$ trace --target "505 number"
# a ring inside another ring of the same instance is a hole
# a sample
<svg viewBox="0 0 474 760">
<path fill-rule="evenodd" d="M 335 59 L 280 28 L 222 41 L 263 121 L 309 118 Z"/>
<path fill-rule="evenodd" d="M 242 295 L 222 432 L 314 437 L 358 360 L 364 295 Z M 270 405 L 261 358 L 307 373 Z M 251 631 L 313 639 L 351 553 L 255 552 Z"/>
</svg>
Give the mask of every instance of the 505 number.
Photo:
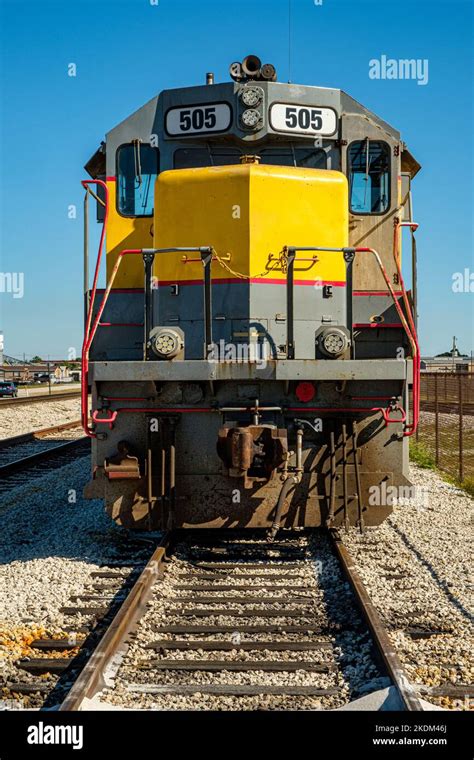
<svg viewBox="0 0 474 760">
<path fill-rule="evenodd" d="M 316 131 L 322 128 L 323 123 L 321 110 L 313 108 L 295 107 L 286 107 L 285 120 L 286 126 L 290 129 L 297 129 L 306 130 L 310 129 Z"/>
<path fill-rule="evenodd" d="M 221 132 L 225 131 L 230 127 L 232 119 L 232 111 L 230 105 L 224 102 L 218 103 L 205 103 L 201 105 L 193 105 L 176 107 L 169 109 L 166 115 L 165 124 L 166 131 L 170 135 L 189 135 L 211 132 Z"/>
<path fill-rule="evenodd" d="M 180 128 L 183 132 L 194 131 L 211 130 L 216 127 L 217 121 L 216 111 L 215 107 L 205 107 L 201 108 L 197 108 L 180 111 Z"/>
</svg>

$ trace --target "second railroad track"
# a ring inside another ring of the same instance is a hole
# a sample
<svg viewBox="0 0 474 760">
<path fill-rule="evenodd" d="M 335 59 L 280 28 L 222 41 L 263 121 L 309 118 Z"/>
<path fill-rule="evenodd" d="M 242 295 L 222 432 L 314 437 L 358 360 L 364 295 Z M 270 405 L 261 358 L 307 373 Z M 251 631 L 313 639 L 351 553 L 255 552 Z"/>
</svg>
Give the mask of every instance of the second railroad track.
<svg viewBox="0 0 474 760">
<path fill-rule="evenodd" d="M 89 439 L 83 435 L 80 421 L 75 421 L 5 439 L 0 440 L 0 494 L 10 490 L 13 486 L 21 485 L 28 480 L 44 474 L 48 471 L 64 466 L 81 454 L 89 452 L 90 444 Z"/>
</svg>

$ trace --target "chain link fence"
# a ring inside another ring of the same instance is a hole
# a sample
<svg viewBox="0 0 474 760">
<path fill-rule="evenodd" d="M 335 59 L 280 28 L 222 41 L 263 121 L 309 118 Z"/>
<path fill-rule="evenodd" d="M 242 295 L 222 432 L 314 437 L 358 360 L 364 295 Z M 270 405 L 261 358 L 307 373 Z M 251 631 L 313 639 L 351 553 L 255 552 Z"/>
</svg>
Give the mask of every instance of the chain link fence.
<svg viewBox="0 0 474 760">
<path fill-rule="evenodd" d="M 464 372 L 443 373 L 437 372 L 422 372 L 420 387 L 420 423 L 415 437 L 431 455 L 437 467 L 460 481 L 474 478 L 474 372 Z"/>
</svg>

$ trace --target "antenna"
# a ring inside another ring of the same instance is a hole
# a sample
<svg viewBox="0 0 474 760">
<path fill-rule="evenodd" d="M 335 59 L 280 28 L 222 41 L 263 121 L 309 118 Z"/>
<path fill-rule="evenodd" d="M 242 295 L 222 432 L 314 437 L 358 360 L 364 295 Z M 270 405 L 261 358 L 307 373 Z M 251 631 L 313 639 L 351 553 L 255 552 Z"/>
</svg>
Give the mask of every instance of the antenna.
<svg viewBox="0 0 474 760">
<path fill-rule="evenodd" d="M 291 0 L 288 0 L 288 83 L 291 83 L 291 10 L 292 12 L 291 4 Z"/>
</svg>

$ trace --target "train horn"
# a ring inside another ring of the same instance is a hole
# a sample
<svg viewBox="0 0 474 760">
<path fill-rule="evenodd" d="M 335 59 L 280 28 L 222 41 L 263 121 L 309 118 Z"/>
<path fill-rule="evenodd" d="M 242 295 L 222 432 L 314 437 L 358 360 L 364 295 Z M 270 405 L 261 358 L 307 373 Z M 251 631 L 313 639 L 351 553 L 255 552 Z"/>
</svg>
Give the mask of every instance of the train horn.
<svg viewBox="0 0 474 760">
<path fill-rule="evenodd" d="M 267 63 L 261 67 L 261 79 L 268 81 L 277 81 L 277 74 L 275 66 Z"/>
<path fill-rule="evenodd" d="M 252 55 L 248 55 L 243 59 L 242 64 L 242 70 L 245 76 L 250 79 L 259 79 L 261 74 L 261 60 L 256 56 Z"/>
</svg>

